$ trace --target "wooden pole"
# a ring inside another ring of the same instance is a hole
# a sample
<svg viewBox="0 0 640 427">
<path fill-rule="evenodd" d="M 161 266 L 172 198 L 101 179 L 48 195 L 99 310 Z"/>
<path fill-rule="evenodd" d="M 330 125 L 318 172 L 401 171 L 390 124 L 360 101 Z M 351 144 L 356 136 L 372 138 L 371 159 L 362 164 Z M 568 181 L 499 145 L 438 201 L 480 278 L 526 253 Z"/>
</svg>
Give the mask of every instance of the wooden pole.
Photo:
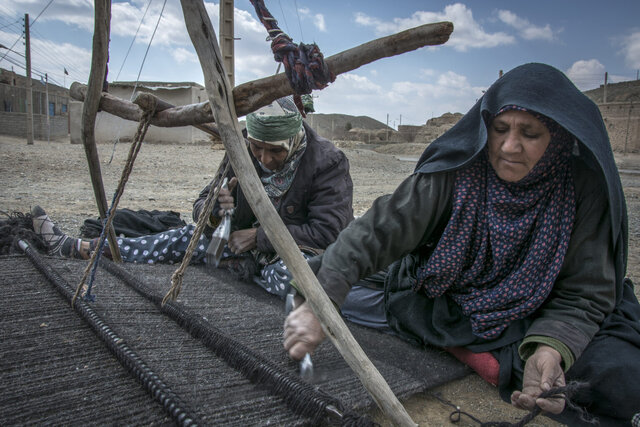
<svg viewBox="0 0 640 427">
<path fill-rule="evenodd" d="M 449 22 L 427 24 L 369 42 L 332 56 L 326 59 L 327 66 L 336 76 L 382 58 L 405 53 L 425 46 L 445 43 L 453 30 L 453 24 Z M 241 117 L 284 96 L 291 95 L 293 91 L 284 73 L 245 83 L 233 88 L 233 100 L 236 114 Z M 151 123 L 156 126 L 169 127 L 215 122 L 209 102 L 204 102 L 165 110 L 155 115 Z M 143 112 L 139 108 L 104 92 L 99 106 L 103 110 L 126 119 L 138 121 Z M 83 101 L 85 97 L 86 87 L 74 81 L 70 89 L 71 97 L 76 100 Z"/>
<path fill-rule="evenodd" d="M 24 18 L 25 38 L 25 48 L 26 70 L 26 105 L 27 109 L 26 120 L 26 128 L 27 144 L 30 145 L 34 144 L 33 125 L 33 100 L 32 81 L 31 64 L 30 41 L 30 29 L 29 14 L 25 14 Z"/>
<path fill-rule="evenodd" d="M 207 92 L 228 155 L 234 170 L 250 205 L 264 229 L 269 239 L 293 274 L 305 297 L 320 320 L 325 332 L 360 379 L 365 387 L 386 416 L 398 425 L 415 425 L 388 385 L 353 337 L 314 275 L 266 194 L 245 147 L 235 110 L 232 89 L 226 77 L 214 31 L 202 1 L 181 0 L 186 26 L 202 66 Z"/>
<path fill-rule="evenodd" d="M 92 61 L 86 96 L 83 106 L 81 132 L 84 147 L 95 197 L 100 217 L 106 219 L 108 207 L 103 184 L 94 131 L 96 117 L 101 97 L 101 92 L 106 72 L 109 36 L 111 2 L 107 0 L 95 0 L 95 14 Z M 122 261 L 114 229 L 110 227 L 110 232 L 107 236 L 114 261 L 118 262 Z"/>
<path fill-rule="evenodd" d="M 218 138 L 219 134 L 216 126 L 212 123 L 206 123 L 213 120 L 210 104 L 206 102 L 177 107 L 149 93 L 143 92 L 137 93 L 132 102 L 127 100 L 116 97 L 106 92 L 102 92 L 99 105 L 100 109 L 114 115 L 127 120 L 136 121 L 140 120 L 144 111 L 150 109 L 152 102 L 156 102 L 156 113 L 152 119 L 151 124 L 162 127 L 175 127 L 191 125 Z M 71 86 L 70 91 L 71 97 L 79 101 L 84 101 L 87 93 L 87 86 L 74 81 Z"/>
<path fill-rule="evenodd" d="M 325 60 L 328 67 L 336 76 L 385 57 L 393 56 L 411 51 L 429 45 L 438 45 L 446 42 L 453 30 L 453 24 L 449 22 L 442 22 L 438 23 L 428 24 L 413 28 L 385 37 L 371 41 L 334 55 Z M 284 96 L 290 95 L 294 93 L 284 72 L 276 75 L 245 83 L 234 88 L 233 92 L 236 110 L 239 117 L 245 115 Z"/>
<path fill-rule="evenodd" d="M 219 0 L 219 44 L 224 65 L 231 88 L 235 86 L 234 69 L 234 0 Z"/>
</svg>

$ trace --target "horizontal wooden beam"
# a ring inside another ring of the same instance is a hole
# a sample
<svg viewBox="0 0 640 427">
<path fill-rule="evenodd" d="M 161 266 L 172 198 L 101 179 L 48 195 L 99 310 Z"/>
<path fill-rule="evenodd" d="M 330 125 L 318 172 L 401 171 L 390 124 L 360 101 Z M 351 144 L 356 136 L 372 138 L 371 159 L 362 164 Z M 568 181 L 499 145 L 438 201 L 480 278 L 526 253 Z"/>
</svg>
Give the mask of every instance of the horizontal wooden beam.
<svg viewBox="0 0 640 427">
<path fill-rule="evenodd" d="M 453 24 L 449 22 L 427 24 L 374 40 L 326 58 L 326 64 L 336 76 L 348 72 L 385 57 L 389 57 L 415 50 L 424 46 L 439 45 L 446 42 L 453 30 Z M 274 75 L 242 84 L 233 88 L 233 98 L 237 116 L 241 117 L 270 103 L 277 99 L 294 93 L 284 73 Z M 209 101 L 177 107 L 168 107 L 156 113 L 150 124 L 161 127 L 172 127 L 196 125 L 215 122 Z M 104 111 L 128 120 L 139 121 L 143 111 L 136 104 L 103 92 L 99 107 Z M 71 86 L 70 93 L 72 98 L 79 101 L 84 101 L 86 94 L 86 86 L 75 81 Z"/>
</svg>

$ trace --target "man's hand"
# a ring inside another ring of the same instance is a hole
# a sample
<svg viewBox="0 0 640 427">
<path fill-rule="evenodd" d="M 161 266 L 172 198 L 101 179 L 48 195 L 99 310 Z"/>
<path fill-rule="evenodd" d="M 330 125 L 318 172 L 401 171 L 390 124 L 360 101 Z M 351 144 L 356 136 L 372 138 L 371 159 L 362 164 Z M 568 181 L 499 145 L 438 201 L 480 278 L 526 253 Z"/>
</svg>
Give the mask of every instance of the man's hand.
<svg viewBox="0 0 640 427">
<path fill-rule="evenodd" d="M 236 231 L 231 233 L 229 239 L 228 246 L 231 251 L 235 254 L 239 254 L 250 250 L 255 248 L 257 244 L 257 228 L 251 228 Z"/>
<path fill-rule="evenodd" d="M 560 353 L 556 350 L 549 346 L 543 345 L 539 345 L 535 352 L 527 361 L 525 365 L 523 380 L 523 387 L 522 391 L 515 391 L 511 396 L 511 401 L 513 405 L 521 409 L 532 410 L 537 404 L 543 411 L 555 414 L 560 414 L 564 409 L 565 401 L 559 398 L 551 399 L 537 398 L 541 393 L 555 387 L 560 387 L 565 386 L 565 379 L 561 364 L 562 359 Z"/>
<path fill-rule="evenodd" d="M 233 196 L 231 194 L 236 185 L 238 181 L 236 177 L 233 177 L 227 184 L 228 189 L 221 188 L 218 194 L 218 198 L 217 199 L 220 205 L 220 209 L 218 212 L 218 216 L 222 217 L 224 215 L 225 211 L 234 209 L 235 203 Z"/>
<path fill-rule="evenodd" d="M 284 325 L 284 347 L 288 352 L 291 358 L 295 360 L 300 360 L 308 353 L 312 354 L 315 349 L 324 339 L 325 335 L 319 322 L 308 304 L 305 302 L 287 316 Z"/>
</svg>

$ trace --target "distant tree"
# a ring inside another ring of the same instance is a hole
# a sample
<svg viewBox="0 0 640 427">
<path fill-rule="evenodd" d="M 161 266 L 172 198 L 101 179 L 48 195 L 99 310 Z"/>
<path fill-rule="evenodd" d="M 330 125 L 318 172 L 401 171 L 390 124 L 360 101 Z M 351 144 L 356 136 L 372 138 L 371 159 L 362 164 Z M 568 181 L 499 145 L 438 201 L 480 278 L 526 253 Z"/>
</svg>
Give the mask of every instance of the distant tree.
<svg viewBox="0 0 640 427">
<path fill-rule="evenodd" d="M 352 129 L 352 125 L 351 122 L 347 122 L 345 125 L 345 131 L 348 131 Z"/>
</svg>

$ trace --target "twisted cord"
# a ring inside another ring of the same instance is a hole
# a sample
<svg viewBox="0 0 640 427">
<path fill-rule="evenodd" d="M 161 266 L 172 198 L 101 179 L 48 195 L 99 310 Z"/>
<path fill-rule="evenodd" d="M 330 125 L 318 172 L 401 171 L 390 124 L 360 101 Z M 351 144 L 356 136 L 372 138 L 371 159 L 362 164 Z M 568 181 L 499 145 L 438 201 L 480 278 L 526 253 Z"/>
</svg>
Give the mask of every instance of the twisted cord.
<svg viewBox="0 0 640 427">
<path fill-rule="evenodd" d="M 310 94 L 313 89 L 322 89 L 335 80 L 335 74 L 330 71 L 319 48 L 315 43 L 311 44 L 298 43 L 298 45 L 294 44 L 291 38 L 278 27 L 277 21 L 270 13 L 264 4 L 264 0 L 251 0 L 258 17 L 268 32 L 267 40 L 271 40 L 271 48 L 276 61 L 283 64 L 285 68 L 285 73 L 296 95 Z"/>
<path fill-rule="evenodd" d="M 589 387 L 588 383 L 573 381 L 565 386 L 553 388 L 540 394 L 539 398 L 556 398 L 565 400 L 566 406 L 579 414 L 580 420 L 587 424 L 598 425 L 597 419 L 592 416 L 583 408 L 575 404 L 571 399 L 574 394 L 583 389 Z M 460 407 L 452 403 L 435 393 L 430 394 L 444 404 L 456 408 L 449 416 L 450 420 L 453 424 L 460 422 L 462 416 L 468 417 L 482 427 L 521 427 L 529 423 L 542 412 L 541 408 L 537 405 L 526 415 L 516 423 L 512 423 L 504 421 L 496 421 L 484 422 L 469 413 L 462 411 Z"/>
<path fill-rule="evenodd" d="M 227 175 L 230 164 L 226 153 L 220 164 L 214 181 L 211 186 L 198 220 L 195 230 L 191 237 L 190 241 L 180 265 L 172 275 L 171 280 L 171 287 L 162 300 L 162 306 L 169 301 L 175 301 L 180 293 L 183 282 L 184 273 L 191 260 L 194 251 L 197 245 L 208 219 L 212 212 L 214 204 L 217 199 L 221 186 L 220 184 L 221 178 Z"/>
<path fill-rule="evenodd" d="M 154 98 L 151 109 L 143 113 L 133 141 L 117 188 L 114 194 L 112 202 L 103 221 L 103 227 L 96 249 L 91 256 L 90 261 L 85 270 L 81 280 L 72 299 L 72 306 L 74 305 L 77 298 L 81 293 L 85 300 L 92 301 L 96 298 L 91 293 L 91 291 L 98 264 L 106 242 L 106 237 L 110 231 L 113 219 L 120 199 L 124 191 L 125 186 L 132 171 L 133 165 L 142 145 L 142 143 L 156 109 L 156 102 Z M 88 276 L 90 280 L 86 284 Z"/>
</svg>

